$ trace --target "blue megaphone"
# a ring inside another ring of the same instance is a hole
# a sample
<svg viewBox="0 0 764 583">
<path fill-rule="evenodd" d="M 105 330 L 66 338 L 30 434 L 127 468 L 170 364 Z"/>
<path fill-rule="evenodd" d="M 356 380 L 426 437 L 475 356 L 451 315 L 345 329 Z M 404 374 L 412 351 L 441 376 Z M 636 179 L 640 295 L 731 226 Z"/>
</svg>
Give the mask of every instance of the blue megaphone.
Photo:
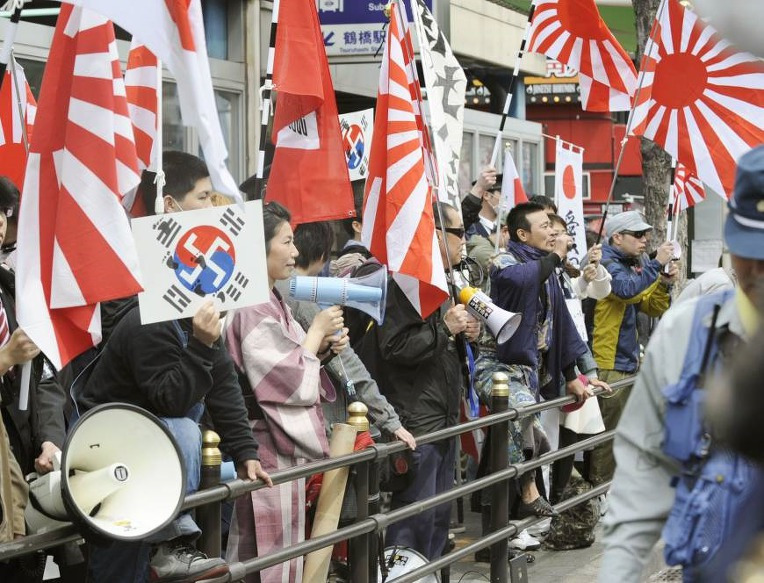
<svg viewBox="0 0 764 583">
<path fill-rule="evenodd" d="M 313 302 L 325 307 L 336 305 L 348 306 L 367 313 L 380 324 L 383 322 L 386 302 L 387 284 L 387 268 L 383 265 L 382 268 L 362 277 L 352 278 L 338 278 L 299 276 L 294 276 L 290 282 L 290 296 L 297 300 Z"/>
</svg>

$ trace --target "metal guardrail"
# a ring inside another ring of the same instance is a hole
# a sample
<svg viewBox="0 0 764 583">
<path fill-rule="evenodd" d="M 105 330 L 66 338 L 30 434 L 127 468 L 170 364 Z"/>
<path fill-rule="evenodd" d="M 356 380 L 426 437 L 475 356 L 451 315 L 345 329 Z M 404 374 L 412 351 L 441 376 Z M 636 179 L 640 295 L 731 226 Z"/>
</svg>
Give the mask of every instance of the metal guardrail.
<svg viewBox="0 0 764 583">
<path fill-rule="evenodd" d="M 429 498 L 387 513 L 369 513 L 369 500 L 374 498 L 377 481 L 368 479 L 374 462 L 406 448 L 403 442 L 376 444 L 360 451 L 334 458 L 325 459 L 273 472 L 271 476 L 274 484 L 280 484 L 341 467 L 356 466 L 359 489 L 359 516 L 353 524 L 335 531 L 247 561 L 229 564 L 230 574 L 215 581 L 236 581 L 244 576 L 345 540 L 374 536 L 391 524 L 488 487 L 493 487 L 493 503 L 508 508 L 501 496 L 508 497 L 507 480 L 612 439 L 614 431 L 607 431 L 524 463 L 509 465 L 505 462 L 509 438 L 508 425 L 509 421 L 574 403 L 575 397 L 567 396 L 519 408 L 506 408 L 507 398 L 497 395 L 492 397 L 492 409 L 500 411 L 482 418 L 420 436 L 417 440 L 418 444 L 432 443 L 484 427 L 499 428 L 495 440 L 492 433 L 492 468 L 488 475 Z M 407 583 L 444 568 L 478 550 L 491 546 L 497 548 L 491 555 L 502 559 L 491 564 L 492 581 L 507 582 L 507 539 L 540 519 L 510 522 L 505 519 L 492 524 L 492 532 L 467 546 L 452 552 L 388 583 Z M 0 545 L 0 562 L 9 559 L 81 539 L 73 524 L 42 534 L 34 534 Z M 184 501 L 183 510 L 216 504 L 265 487 L 264 483 L 237 479 L 189 494 Z M 369 564 L 351 566 L 353 583 L 367 583 L 376 576 L 376 553 L 368 537 L 364 546 L 370 552 L 361 554 Z M 609 483 L 556 505 L 558 511 L 565 510 L 608 491 Z M 614 391 L 633 385 L 634 376 L 610 384 Z M 220 528 L 202 534 L 203 538 L 217 539 L 217 549 L 220 548 Z M 509 513 L 499 511 L 492 514 L 500 519 Z M 203 540 L 199 547 L 210 548 L 210 543 Z M 595 395 L 603 394 L 602 388 L 596 388 Z"/>
</svg>

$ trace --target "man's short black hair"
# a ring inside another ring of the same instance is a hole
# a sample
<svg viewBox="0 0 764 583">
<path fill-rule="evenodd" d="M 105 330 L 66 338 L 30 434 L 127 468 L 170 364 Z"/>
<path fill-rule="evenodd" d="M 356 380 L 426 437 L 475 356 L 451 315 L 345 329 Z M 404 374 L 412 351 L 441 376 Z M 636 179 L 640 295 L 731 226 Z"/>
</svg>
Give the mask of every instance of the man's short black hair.
<svg viewBox="0 0 764 583">
<path fill-rule="evenodd" d="M 553 209 L 553 213 L 556 214 L 558 213 L 558 208 L 552 199 L 544 195 L 534 195 L 529 198 L 529 202 L 532 202 L 541 205 L 541 206 Z"/>
<path fill-rule="evenodd" d="M 459 212 L 452 204 L 442 201 L 437 201 L 433 203 L 433 211 L 435 224 L 435 228 L 439 229 L 443 226 L 447 228 L 453 226 L 453 223 L 450 221 L 448 211 L 450 210 L 458 216 Z M 446 224 L 445 225 L 441 225 L 441 215 Z"/>
<path fill-rule="evenodd" d="M 520 242 L 517 232 L 520 229 L 530 231 L 531 226 L 527 218 L 528 215 L 538 212 L 544 212 L 546 207 L 534 202 L 525 202 L 517 205 L 511 209 L 507 217 L 507 225 L 511 241 Z"/>
<path fill-rule="evenodd" d="M 11 208 L 14 210 L 8 220 L 13 223 L 17 222 L 19 203 L 20 193 L 18 188 L 7 176 L 0 176 L 0 208 Z"/>
<path fill-rule="evenodd" d="M 295 261 L 297 267 L 303 269 L 307 269 L 309 265 L 318 261 L 325 262 L 329 259 L 334 242 L 334 231 L 332 226 L 328 221 L 318 222 L 304 223 L 297 226 L 294 232 L 294 243 L 298 250 L 299 254 Z"/>
<path fill-rule="evenodd" d="M 165 184 L 163 188 L 163 195 L 169 195 L 179 202 L 193 189 L 198 181 L 210 176 L 205 162 L 198 157 L 181 151 L 163 151 L 162 168 L 165 174 Z M 142 174 L 138 192 L 143 199 L 147 213 L 151 215 L 155 214 L 156 186 L 155 182 L 156 172 L 144 170 Z"/>
</svg>

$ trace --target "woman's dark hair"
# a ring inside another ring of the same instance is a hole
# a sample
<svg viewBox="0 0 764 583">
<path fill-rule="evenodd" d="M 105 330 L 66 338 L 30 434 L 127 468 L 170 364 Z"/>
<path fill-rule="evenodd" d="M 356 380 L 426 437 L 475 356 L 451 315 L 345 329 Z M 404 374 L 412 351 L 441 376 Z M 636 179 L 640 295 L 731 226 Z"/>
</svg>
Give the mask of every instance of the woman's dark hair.
<svg viewBox="0 0 764 583">
<path fill-rule="evenodd" d="M 263 218 L 266 253 L 270 251 L 270 243 L 281 225 L 285 222 L 291 222 L 291 216 L 288 210 L 278 202 L 272 201 L 267 203 L 263 207 Z"/>
<path fill-rule="evenodd" d="M 511 241 L 516 242 L 521 242 L 516 232 L 520 229 L 530 232 L 530 224 L 526 216 L 535 213 L 545 211 L 545 207 L 535 202 L 525 202 L 517 205 L 511 209 L 507 217 L 507 225 Z"/>
<path fill-rule="evenodd" d="M 563 270 L 567 273 L 569 277 L 574 278 L 581 276 L 581 271 L 566 259 L 565 259 L 563 263 Z M 551 223 L 555 223 L 563 227 L 567 231 L 567 224 L 564 218 L 559 215 L 552 213 L 547 213 Z"/>
<path fill-rule="evenodd" d="M 294 234 L 294 243 L 298 250 L 299 254 L 295 261 L 297 268 L 305 269 L 314 262 L 320 261 L 324 262 L 329 259 L 334 242 L 334 230 L 328 221 L 299 224 L 295 229 Z"/>
</svg>

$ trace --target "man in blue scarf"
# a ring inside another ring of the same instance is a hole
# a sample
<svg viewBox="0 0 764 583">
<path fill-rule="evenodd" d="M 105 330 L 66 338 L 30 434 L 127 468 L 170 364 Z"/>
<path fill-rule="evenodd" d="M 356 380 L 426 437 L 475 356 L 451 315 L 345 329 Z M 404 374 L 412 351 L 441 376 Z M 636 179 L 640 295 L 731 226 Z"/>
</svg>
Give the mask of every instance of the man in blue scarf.
<svg viewBox="0 0 764 583">
<path fill-rule="evenodd" d="M 549 217 L 541 205 L 529 202 L 518 205 L 511 210 L 507 218 L 510 237 L 507 252 L 496 258 L 491 276 L 491 297 L 497 305 L 506 310 L 523 314 L 522 322 L 516 333 L 505 343 L 497 346 L 497 357 L 503 363 L 524 368 L 531 388 L 537 397 L 551 399 L 560 396 L 560 377 L 564 374 L 566 391 L 582 402 L 592 394 L 576 376 L 575 360 L 586 352 L 586 346 L 578 333 L 566 307 L 562 291 L 556 278 L 550 277 L 561 263 L 567 251 L 565 240 L 555 238 Z"/>
</svg>

